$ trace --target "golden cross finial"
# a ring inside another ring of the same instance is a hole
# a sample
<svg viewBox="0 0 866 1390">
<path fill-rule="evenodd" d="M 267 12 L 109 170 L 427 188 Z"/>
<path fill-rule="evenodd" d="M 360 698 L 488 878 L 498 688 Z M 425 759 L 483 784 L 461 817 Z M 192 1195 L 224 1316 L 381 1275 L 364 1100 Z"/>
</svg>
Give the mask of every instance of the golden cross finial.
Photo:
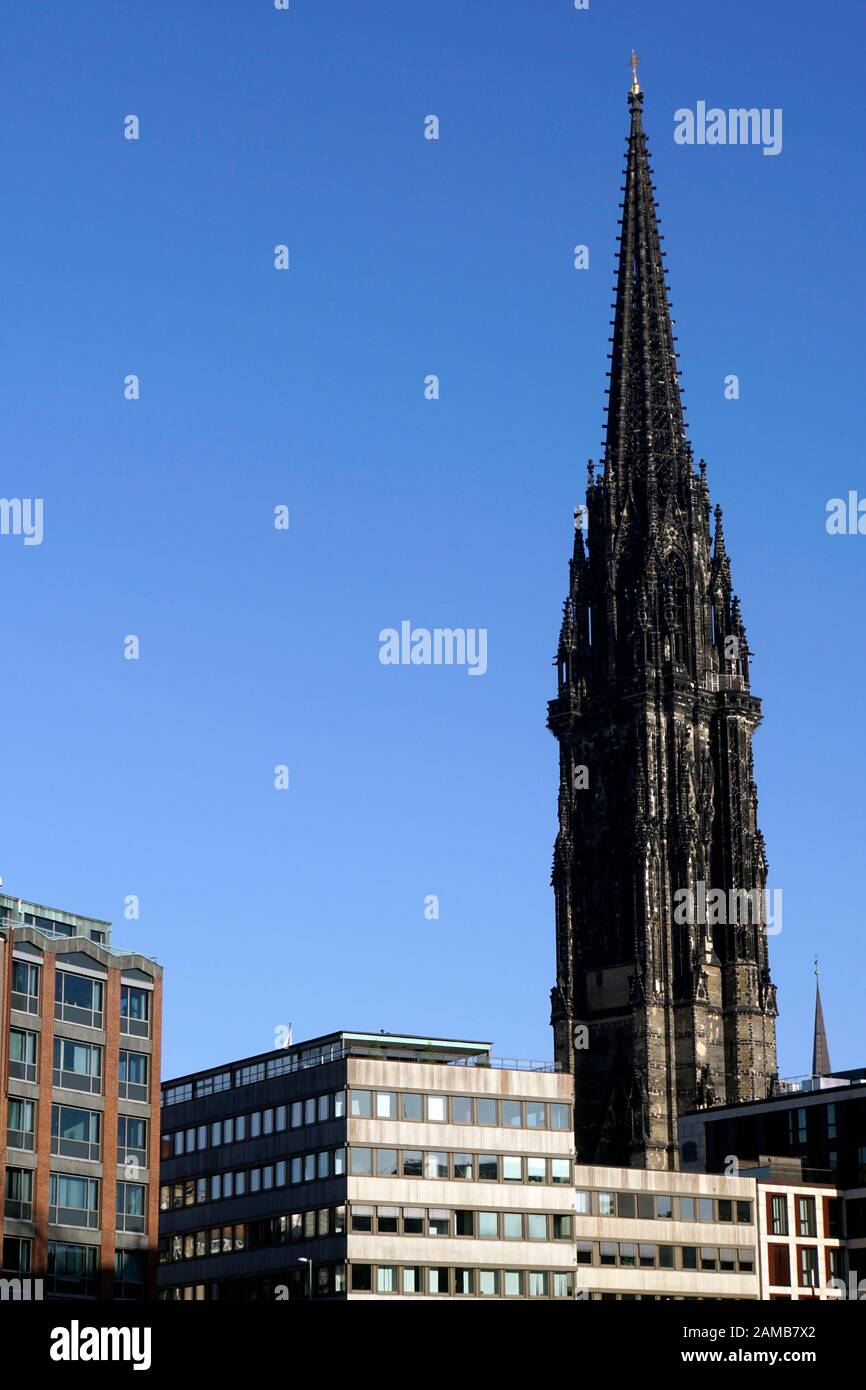
<svg viewBox="0 0 866 1390">
<path fill-rule="evenodd" d="M 630 65 L 633 71 L 633 76 L 631 90 L 634 93 L 638 93 L 641 91 L 638 80 L 637 74 L 639 59 L 634 49 L 631 54 Z"/>
</svg>

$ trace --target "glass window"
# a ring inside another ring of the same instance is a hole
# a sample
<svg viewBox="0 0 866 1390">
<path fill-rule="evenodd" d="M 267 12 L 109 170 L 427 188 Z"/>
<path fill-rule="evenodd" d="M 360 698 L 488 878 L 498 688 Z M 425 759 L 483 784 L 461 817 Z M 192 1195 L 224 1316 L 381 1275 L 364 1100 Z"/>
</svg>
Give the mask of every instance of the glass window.
<svg viewBox="0 0 866 1390">
<path fill-rule="evenodd" d="M 673 1219 L 673 1198 L 668 1195 L 657 1195 L 655 1199 L 657 1219 Z"/>
<path fill-rule="evenodd" d="M 474 1237 L 474 1212 L 467 1210 L 457 1210 L 455 1213 L 455 1234 L 460 1237 Z"/>
<path fill-rule="evenodd" d="M 116 1230 L 140 1233 L 145 1232 L 146 1200 L 147 1187 L 143 1184 L 119 1182 L 116 1187 Z"/>
<path fill-rule="evenodd" d="M 498 1158 L 493 1155 L 480 1155 L 478 1161 L 478 1173 L 479 1181 L 498 1181 Z"/>
<path fill-rule="evenodd" d="M 523 1276 L 522 1271 L 505 1271 L 504 1276 L 504 1292 L 506 1296 L 511 1296 L 522 1297 L 523 1293 Z"/>
<path fill-rule="evenodd" d="M 398 1172 L 398 1152 L 396 1149 L 384 1148 L 376 1150 L 376 1156 L 377 1160 L 376 1171 L 379 1176 L 397 1176 Z"/>
<path fill-rule="evenodd" d="M 700 1252 L 701 1260 L 701 1269 L 706 1270 L 716 1270 L 718 1262 L 718 1249 L 707 1247 L 702 1247 Z"/>
<path fill-rule="evenodd" d="M 728 1248 L 721 1248 L 719 1252 L 719 1269 L 723 1272 L 731 1272 L 736 1270 L 736 1253 L 734 1249 Z"/>
<path fill-rule="evenodd" d="M 65 1038 L 55 1037 L 54 1042 L 53 1073 L 53 1084 L 58 1087 L 100 1094 L 102 1090 L 102 1046 L 84 1043 Z"/>
<path fill-rule="evenodd" d="M 428 1292 L 431 1294 L 448 1294 L 450 1289 L 450 1271 L 448 1267 L 433 1267 L 428 1270 Z"/>
<path fill-rule="evenodd" d="M 423 1293 L 423 1268 L 419 1266 L 403 1267 L 403 1292 L 406 1294 L 419 1293 Z"/>
<path fill-rule="evenodd" d="M 10 1097 L 8 1101 L 8 1123 L 7 1142 L 10 1148 L 26 1151 L 34 1151 L 35 1143 L 35 1120 L 36 1108 L 35 1101 Z M 81 1153 L 80 1157 L 89 1157 L 89 1154 Z M 77 1112 L 84 1116 L 89 1112 Z M 59 1107 L 52 1107 L 52 1113 Z M 52 1144 L 52 1152 L 56 1151 Z"/>
<path fill-rule="evenodd" d="M 568 1130 L 570 1127 L 570 1108 L 567 1104 L 557 1103 L 551 1103 L 549 1108 L 550 1110 L 550 1128 L 557 1130 Z"/>
<path fill-rule="evenodd" d="M 122 984 L 120 1000 L 121 1034 L 149 1037 L 150 999 L 150 990 Z"/>
<path fill-rule="evenodd" d="M 146 1101 L 148 1096 L 149 1056 L 143 1053 L 121 1050 L 119 1056 L 119 1095 L 123 1098 Z"/>
<path fill-rule="evenodd" d="M 25 962 L 12 960 L 12 982 L 11 1005 L 12 1009 L 33 1014 L 39 1014 L 39 991 L 40 967 Z"/>
<path fill-rule="evenodd" d="M 597 1195 L 598 1197 L 598 1211 L 600 1216 L 613 1216 L 615 1213 L 615 1194 L 611 1192 L 604 1192 L 600 1191 Z"/>
<path fill-rule="evenodd" d="M 495 1099 L 491 1098 L 478 1098 L 476 1102 L 476 1109 L 477 1125 L 495 1126 L 497 1123 L 497 1103 Z"/>
<path fill-rule="evenodd" d="M 447 1210 L 431 1209 L 428 1215 L 428 1232 L 429 1236 L 446 1237 L 450 1234 L 450 1214 Z"/>
<path fill-rule="evenodd" d="M 788 1235 L 787 1207 L 787 1197 L 784 1193 L 770 1196 L 770 1230 L 772 1235 Z"/>
<path fill-rule="evenodd" d="M 55 1104 L 52 1108 L 52 1137 L 51 1154 L 98 1162 L 100 1155 L 101 1113 Z"/>
<path fill-rule="evenodd" d="M 355 1117 L 370 1118 L 372 1113 L 372 1093 L 367 1090 L 353 1090 L 350 1092 L 351 1110 L 351 1115 Z"/>
<path fill-rule="evenodd" d="M 529 1214 L 527 1217 L 527 1232 L 529 1240 L 547 1240 L 547 1219 L 545 1215 L 541 1214 Z"/>
<path fill-rule="evenodd" d="M 397 1119 L 397 1095 L 393 1092 L 376 1092 L 376 1118 Z"/>
<path fill-rule="evenodd" d="M 445 1096 L 427 1096 L 427 1120 L 433 1122 L 444 1122 L 447 1117 L 447 1101 Z"/>
<path fill-rule="evenodd" d="M 277 1132 L 285 1131 L 287 1127 L 287 1105 L 278 1105 L 275 1111 L 275 1128 Z"/>
<path fill-rule="evenodd" d="M 526 1159 L 527 1181 L 531 1184 L 544 1184 L 546 1180 L 546 1161 L 544 1158 L 531 1156 Z"/>
<path fill-rule="evenodd" d="M 576 1246 L 577 1256 L 577 1264 L 591 1265 L 593 1262 L 593 1247 L 592 1242 L 586 1241 L 578 1241 Z"/>
<path fill-rule="evenodd" d="M 797 1200 L 798 1220 L 798 1234 L 802 1237 L 816 1237 L 817 1233 L 816 1220 L 816 1206 L 814 1197 L 799 1196 Z"/>
<path fill-rule="evenodd" d="M 553 1238 L 557 1240 L 570 1239 L 572 1235 L 572 1216 L 565 1214 L 553 1214 Z"/>
<path fill-rule="evenodd" d="M 443 1152 L 429 1152 L 425 1154 L 424 1167 L 424 1176 L 427 1178 L 444 1179 L 448 1178 L 448 1161 L 447 1154 Z"/>
<path fill-rule="evenodd" d="M 655 1267 L 657 1263 L 657 1246 L 650 1244 L 639 1244 L 639 1263 L 641 1267 Z"/>
<path fill-rule="evenodd" d="M 49 1223 L 95 1229 L 99 1223 L 99 1182 L 95 1179 L 76 1177 L 68 1174 L 50 1173 Z"/>
<path fill-rule="evenodd" d="M 419 1121 L 423 1120 L 423 1096 L 419 1094 L 409 1093 L 403 1093 L 401 1100 L 401 1111 L 403 1120 L 414 1121 Z"/>
<path fill-rule="evenodd" d="M 353 1204 L 351 1208 L 351 1228 L 353 1232 L 372 1233 L 373 1229 L 373 1207 Z"/>
<path fill-rule="evenodd" d="M 9 1075 L 14 1078 L 32 1082 L 37 1080 L 38 1065 L 37 1044 L 37 1033 L 14 1028 L 9 1033 Z"/>
<path fill-rule="evenodd" d="M 351 1278 L 353 1290 L 360 1291 L 372 1291 L 372 1266 L 368 1264 L 355 1264 L 351 1264 Z"/>
<path fill-rule="evenodd" d="M 33 1216 L 33 1169 L 6 1168 L 4 1193 L 5 1197 L 4 1213 L 10 1219 L 31 1221 Z"/>
<path fill-rule="evenodd" d="M 396 1266 L 386 1266 L 380 1265 L 377 1269 L 377 1291 L 380 1293 L 394 1293 L 398 1291 L 398 1284 L 397 1280 L 398 1272 Z"/>
<path fill-rule="evenodd" d="M 581 1190 L 577 1189 L 575 1193 L 575 1211 L 580 1215 L 587 1215 L 591 1214 L 591 1193 L 587 1190 Z"/>
<path fill-rule="evenodd" d="M 680 1220 L 691 1221 L 695 1220 L 695 1199 L 691 1197 L 679 1197 Z"/>
<path fill-rule="evenodd" d="M 699 1204 L 700 1220 L 712 1222 L 715 1218 L 715 1202 L 713 1198 L 699 1198 Z"/>
<path fill-rule="evenodd" d="M 346 1103 L 346 1095 L 345 1091 L 339 1091 L 334 1094 L 334 1102 L 333 1117 L 337 1119 L 345 1117 Z"/>
<path fill-rule="evenodd" d="M 372 1172 L 372 1152 L 370 1148 L 353 1146 L 350 1151 L 350 1170 L 352 1174 L 361 1175 L 370 1175 Z"/>
<path fill-rule="evenodd" d="M 540 1129 L 546 1127 L 545 1103 L 542 1101 L 525 1101 L 525 1119 L 526 1127 Z"/>
<path fill-rule="evenodd" d="M 316 1097 L 310 1097 L 305 1099 L 304 1106 L 304 1123 L 308 1126 L 316 1122 Z"/>
<path fill-rule="evenodd" d="M 553 1297 L 572 1298 L 574 1285 L 572 1273 L 562 1272 L 553 1274 Z"/>
<path fill-rule="evenodd" d="M 523 1162 L 521 1157 L 505 1155 L 502 1161 L 502 1173 L 504 1181 L 522 1182 L 523 1178 Z"/>
<path fill-rule="evenodd" d="M 655 1200 L 653 1194 L 638 1193 L 638 1215 L 641 1220 L 651 1220 L 655 1219 Z"/>
<path fill-rule="evenodd" d="M 304 1182 L 314 1181 L 316 1174 L 316 1154 L 308 1154 L 304 1156 Z M 360 1150 L 357 1152 L 370 1154 L 370 1150 Z"/>
<path fill-rule="evenodd" d="M 101 981 L 58 969 L 55 974 L 55 1018 L 90 1027 L 101 1028 L 103 1024 L 104 985 Z M 121 1032 L 125 1031 L 122 1025 Z"/>
<path fill-rule="evenodd" d="M 548 1297 L 548 1276 L 546 1272 L 530 1271 L 528 1275 L 528 1291 L 530 1297 Z"/>
<path fill-rule="evenodd" d="M 683 1270 L 693 1270 L 697 1269 L 697 1248 L 685 1246 L 681 1249 L 682 1263 Z"/>
<path fill-rule="evenodd" d="M 662 1245 L 658 1247 L 659 1267 L 672 1269 L 675 1267 L 674 1262 L 674 1247 L 669 1245 Z"/>
<path fill-rule="evenodd" d="M 634 1193 L 617 1193 L 617 1215 L 621 1218 L 634 1218 L 636 1215 L 636 1197 Z"/>
<path fill-rule="evenodd" d="M 518 1100 L 504 1100 L 501 1102 L 502 1112 L 502 1125 L 509 1127 L 522 1127 L 522 1103 Z"/>
<path fill-rule="evenodd" d="M 470 1269 L 465 1269 L 457 1268 L 454 1272 L 454 1290 L 456 1295 L 472 1295 L 474 1290 L 474 1271 Z"/>
<path fill-rule="evenodd" d="M 403 1152 L 403 1177 L 421 1177 L 423 1173 L 423 1155 L 421 1151 L 414 1151 L 408 1150 Z"/>
<path fill-rule="evenodd" d="M 600 1253 L 600 1264 L 603 1266 L 616 1264 L 617 1256 L 617 1247 L 615 1243 L 611 1242 L 601 1242 L 599 1247 Z"/>
<path fill-rule="evenodd" d="M 459 1124 L 473 1124 L 473 1110 L 472 1099 L 467 1096 L 456 1096 L 451 1099 L 451 1112 L 452 1123 Z"/>
<path fill-rule="evenodd" d="M 457 1153 L 453 1155 L 453 1175 L 454 1179 L 465 1180 L 471 1181 L 473 1176 L 473 1166 L 472 1155 Z"/>
<path fill-rule="evenodd" d="M 400 1228 L 400 1207 L 377 1207 L 375 1214 L 379 1236 L 398 1236 Z"/>
<path fill-rule="evenodd" d="M 490 1211 L 482 1211 L 478 1213 L 478 1231 L 479 1237 L 486 1238 L 496 1238 L 498 1235 L 498 1213 Z"/>
<path fill-rule="evenodd" d="M 328 1094 L 317 1097 L 317 1119 L 319 1123 L 328 1122 L 330 1111 L 330 1098 Z"/>
<path fill-rule="evenodd" d="M 499 1296 L 499 1275 L 497 1270 L 480 1270 L 478 1280 L 478 1292 L 480 1296 Z"/>
<path fill-rule="evenodd" d="M 567 1158 L 552 1158 L 550 1162 L 551 1164 L 551 1182 L 554 1184 L 570 1184 L 571 1180 L 571 1161 Z"/>
<path fill-rule="evenodd" d="M 521 1212 L 505 1212 L 503 1215 L 503 1236 L 507 1239 L 523 1239 L 523 1217 Z"/>
<path fill-rule="evenodd" d="M 303 1107 L 300 1101 L 292 1103 L 291 1109 L 291 1127 L 296 1128 L 301 1127 L 303 1123 Z"/>
<path fill-rule="evenodd" d="M 733 1204 L 731 1200 L 723 1199 L 719 1199 L 717 1206 L 717 1218 L 720 1223 L 729 1223 L 733 1221 Z"/>
<path fill-rule="evenodd" d="M 751 1224 L 752 1220 L 752 1213 L 751 1202 L 747 1200 L 743 1201 L 737 1200 L 737 1222 L 741 1224 Z"/>
<path fill-rule="evenodd" d="M 424 1235 L 424 1222 L 425 1218 L 423 1209 L 405 1208 L 403 1214 L 403 1224 L 404 1234 L 409 1235 Z"/>
</svg>

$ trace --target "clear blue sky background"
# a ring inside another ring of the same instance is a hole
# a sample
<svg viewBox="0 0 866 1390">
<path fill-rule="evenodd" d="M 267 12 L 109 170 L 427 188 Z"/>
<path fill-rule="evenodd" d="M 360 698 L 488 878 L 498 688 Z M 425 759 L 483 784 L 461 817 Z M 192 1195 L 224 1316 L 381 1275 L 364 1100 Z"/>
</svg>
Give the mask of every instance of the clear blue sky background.
<svg viewBox="0 0 866 1390">
<path fill-rule="evenodd" d="M 863 1064 L 864 588 L 866 537 L 827 537 L 826 499 L 866 487 L 863 451 L 863 8 L 856 3 L 600 3 L 578 13 L 570 0 L 294 0 L 287 14 L 267 0 L 17 1 L 5 7 L 2 42 L 2 495 L 45 498 L 43 546 L 0 537 L 4 729 L 1 869 L 8 892 L 116 921 L 115 940 L 157 955 L 166 967 L 165 1075 L 271 1048 L 276 1026 L 293 1021 L 296 1039 L 347 1026 L 493 1039 L 499 1055 L 549 1057 L 548 992 L 554 977 L 550 868 L 557 792 L 557 747 L 544 725 L 576 502 L 582 500 L 586 457 L 599 455 L 630 47 L 638 50 L 695 456 L 707 456 L 713 499 L 721 502 L 765 715 L 755 754 L 772 883 L 784 891 L 784 932 L 770 944 L 779 993 L 782 1071 L 809 1069 L 816 950 L 835 1066 Z M 489 672 L 380 666 L 377 634 L 401 621 L 489 629 Z M 783 108 L 783 151 L 675 146 L 673 112 L 698 102 Z M 124 401 L 123 377 L 140 373 L 142 400 Z M 274 244 L 290 245 L 291 271 L 272 269 Z M 423 400 L 423 377 L 441 375 L 441 400 Z M 140 895 L 140 921 L 122 921 L 125 895 Z M 276 504 L 292 509 L 288 535 L 271 526 Z M 590 246 L 590 271 L 572 269 L 574 244 Z M 273 790 L 274 764 L 291 767 L 290 791 Z M 127 633 L 141 637 L 140 662 L 122 659 Z M 139 143 L 121 138 L 128 113 L 141 118 Z M 723 399 L 725 374 L 741 377 L 741 400 Z M 424 920 L 424 895 L 440 895 L 440 921 Z M 428 113 L 441 119 L 439 143 L 422 139 Z"/>
</svg>

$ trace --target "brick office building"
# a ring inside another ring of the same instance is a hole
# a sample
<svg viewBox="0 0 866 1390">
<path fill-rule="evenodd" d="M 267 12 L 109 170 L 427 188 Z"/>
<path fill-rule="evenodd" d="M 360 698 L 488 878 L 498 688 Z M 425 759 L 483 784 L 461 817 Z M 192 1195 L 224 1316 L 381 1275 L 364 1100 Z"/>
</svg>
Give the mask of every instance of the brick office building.
<svg viewBox="0 0 866 1390">
<path fill-rule="evenodd" d="M 34 1296 L 142 1298 L 154 1295 L 158 1214 L 159 1096 L 162 968 L 146 955 L 112 947 L 110 924 L 0 895 L 0 1150 L 4 1157 L 4 1198 L 0 1218 L 3 1278 L 42 1282 Z"/>
</svg>

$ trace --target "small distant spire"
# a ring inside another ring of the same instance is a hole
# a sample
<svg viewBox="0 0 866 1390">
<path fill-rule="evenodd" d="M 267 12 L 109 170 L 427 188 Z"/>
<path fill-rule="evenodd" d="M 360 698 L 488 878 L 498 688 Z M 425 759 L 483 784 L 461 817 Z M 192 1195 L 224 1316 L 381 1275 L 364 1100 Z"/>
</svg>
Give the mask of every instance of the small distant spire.
<svg viewBox="0 0 866 1390">
<path fill-rule="evenodd" d="M 632 49 L 630 64 L 633 75 L 632 77 L 631 92 L 638 95 L 641 91 L 637 76 L 639 59 L 634 49 Z"/>
<path fill-rule="evenodd" d="M 820 991 L 818 964 L 818 959 L 816 955 L 815 960 L 816 993 L 812 1070 L 812 1075 L 818 1077 L 832 1075 L 832 1070 Z"/>
</svg>

